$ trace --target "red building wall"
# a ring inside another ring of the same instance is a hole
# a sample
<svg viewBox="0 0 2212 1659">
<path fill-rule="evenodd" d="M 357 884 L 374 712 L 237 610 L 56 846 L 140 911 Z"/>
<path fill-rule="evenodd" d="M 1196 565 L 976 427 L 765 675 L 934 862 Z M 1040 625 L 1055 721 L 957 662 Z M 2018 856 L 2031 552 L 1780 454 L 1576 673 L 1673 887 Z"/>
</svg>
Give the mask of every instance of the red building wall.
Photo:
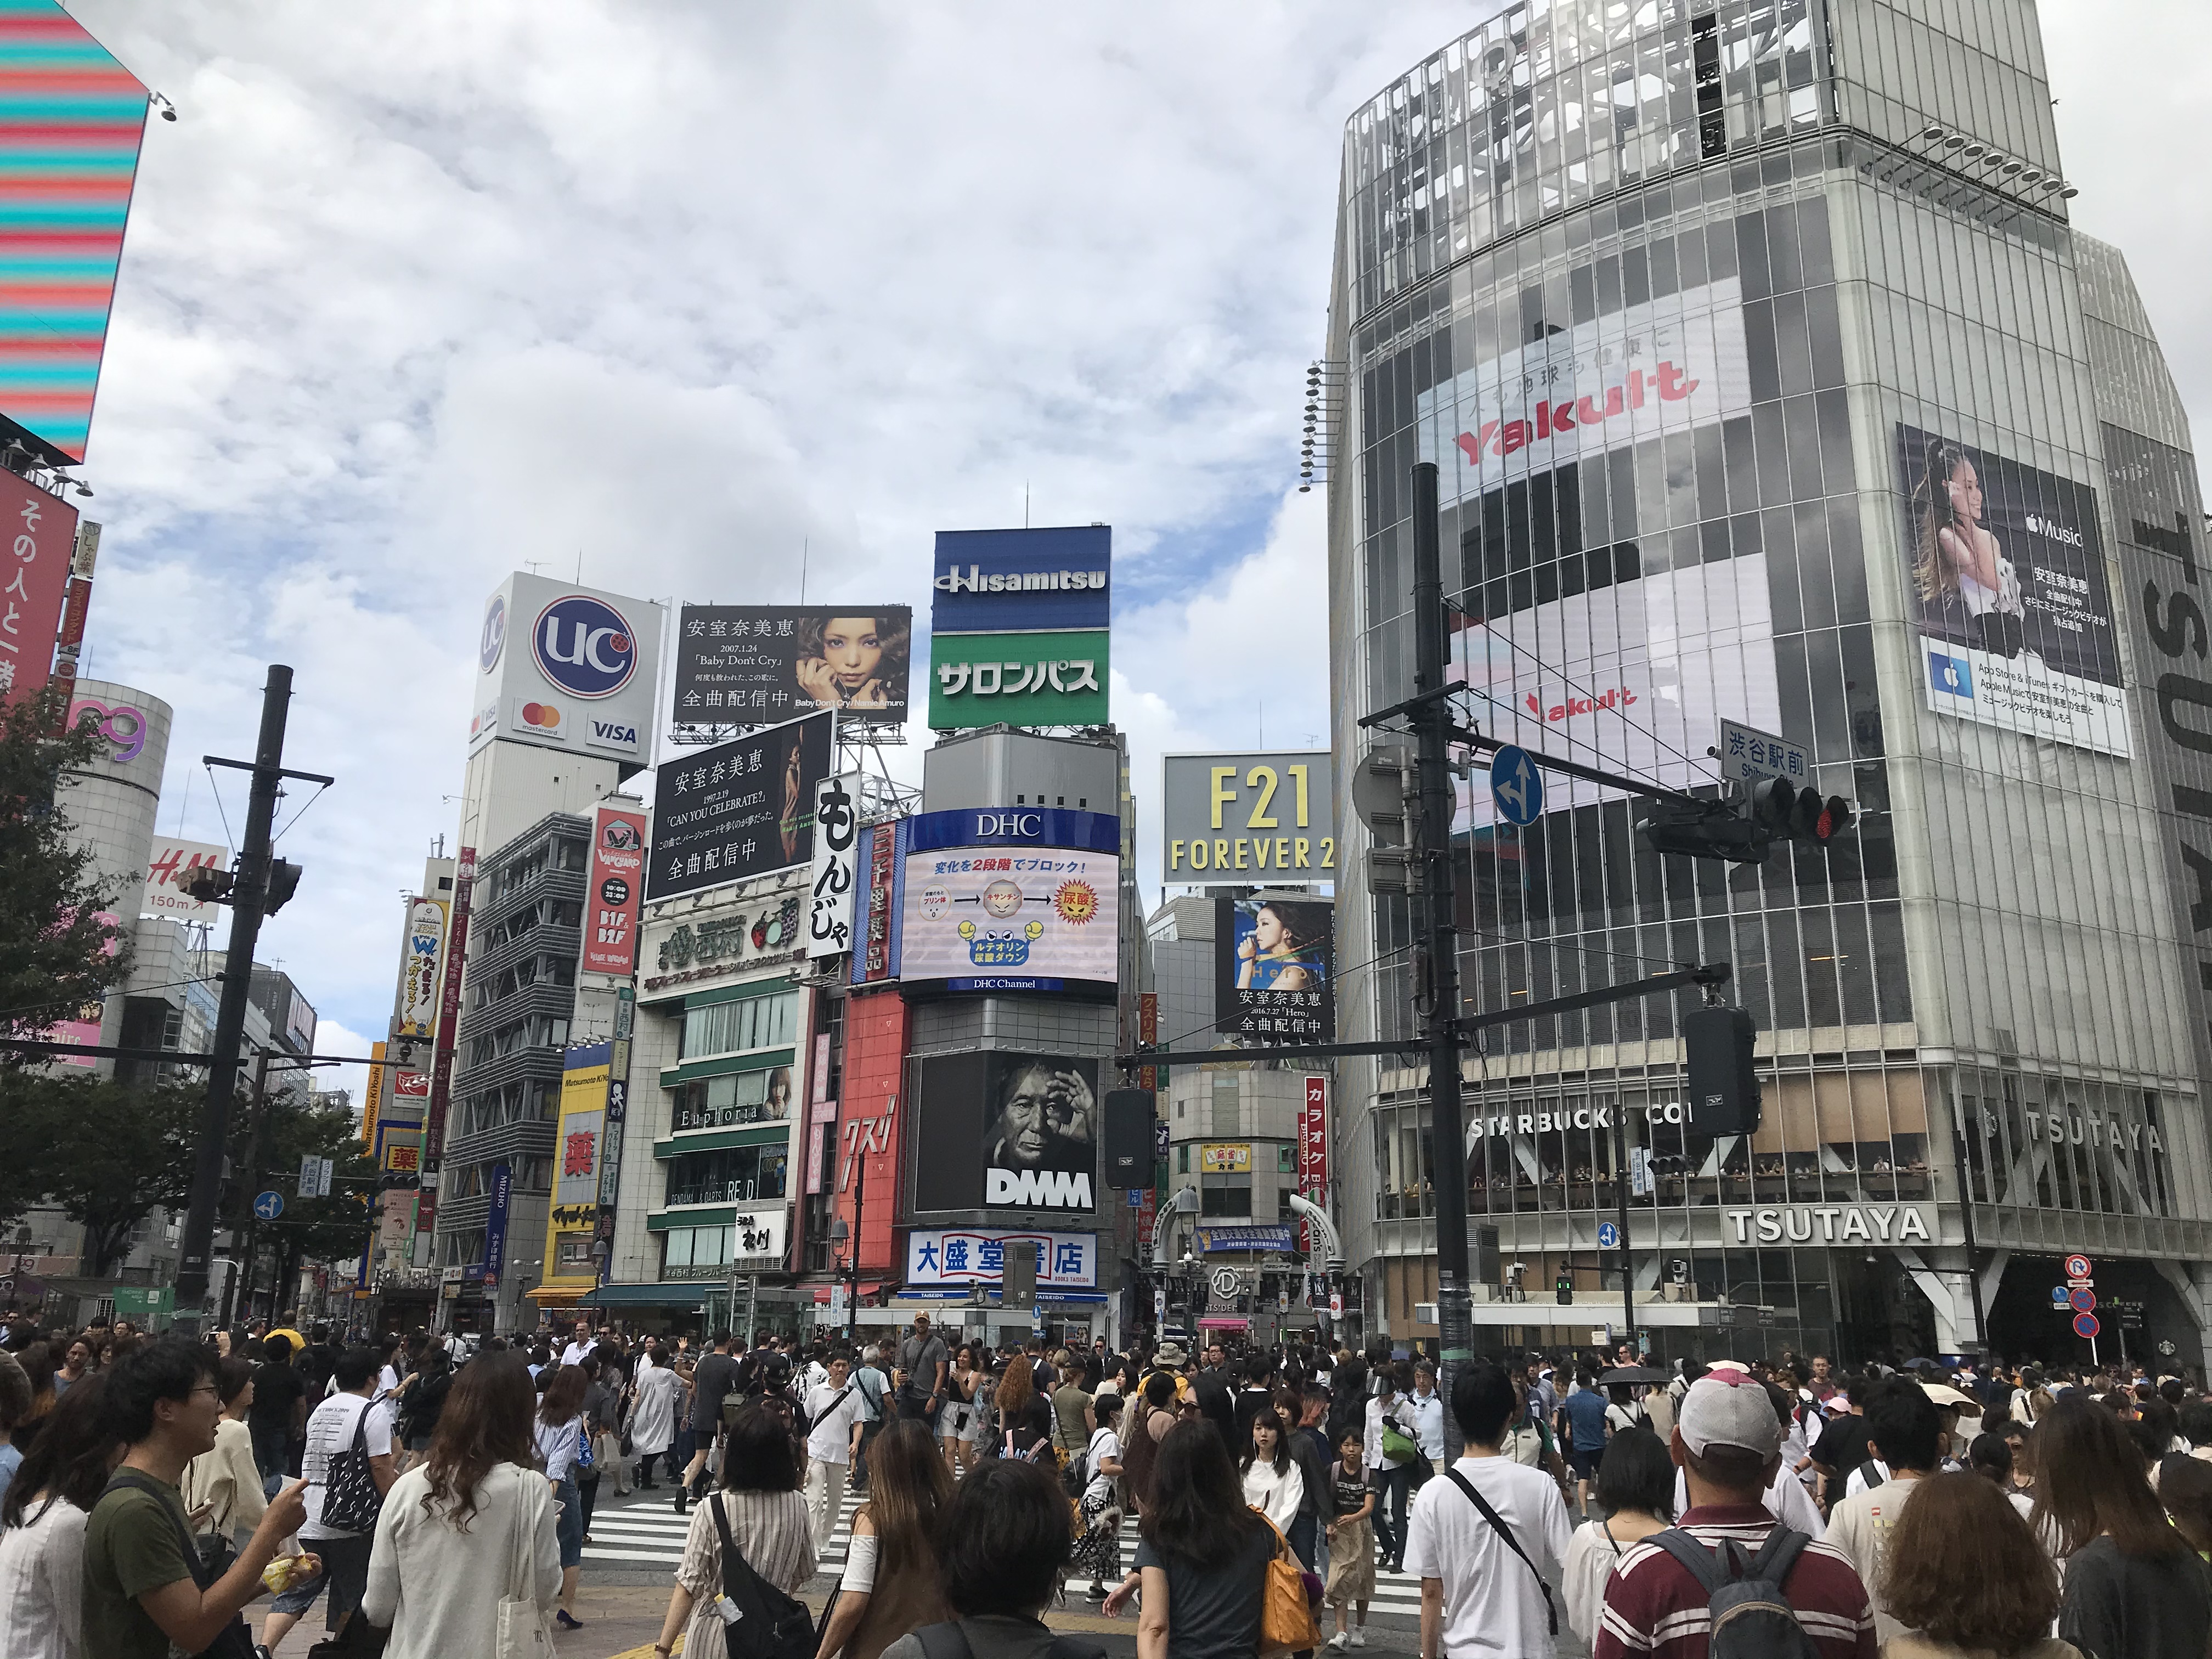
<svg viewBox="0 0 2212 1659">
<path fill-rule="evenodd" d="M 854 994 L 848 1004 L 834 1208 L 860 1238 L 859 1266 L 862 1273 L 902 1276 L 904 1264 L 894 1254 L 901 1109 L 908 1034 L 908 1006 L 895 990 Z M 856 1195 L 860 1197 L 860 1224 L 853 1227 Z"/>
</svg>

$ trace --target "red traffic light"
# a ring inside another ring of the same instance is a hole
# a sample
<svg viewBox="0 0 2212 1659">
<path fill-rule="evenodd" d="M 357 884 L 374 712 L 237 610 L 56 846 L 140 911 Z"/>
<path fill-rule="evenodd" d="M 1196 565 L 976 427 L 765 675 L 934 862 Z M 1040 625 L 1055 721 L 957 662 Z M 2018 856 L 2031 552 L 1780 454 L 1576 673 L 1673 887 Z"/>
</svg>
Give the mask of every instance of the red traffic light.
<svg viewBox="0 0 2212 1659">
<path fill-rule="evenodd" d="M 1797 838 L 1818 843 L 1826 843 L 1843 833 L 1855 819 L 1850 804 L 1841 797 L 1821 797 L 1809 788 L 1797 793 L 1791 816 L 1790 832 Z"/>
</svg>

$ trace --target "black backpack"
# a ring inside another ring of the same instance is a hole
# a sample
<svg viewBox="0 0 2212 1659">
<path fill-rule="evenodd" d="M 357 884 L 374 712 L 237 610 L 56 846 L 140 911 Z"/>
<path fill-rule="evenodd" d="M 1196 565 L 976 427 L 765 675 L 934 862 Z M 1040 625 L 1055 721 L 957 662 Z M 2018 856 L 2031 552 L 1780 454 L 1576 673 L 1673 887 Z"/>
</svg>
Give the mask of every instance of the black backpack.
<svg viewBox="0 0 2212 1659">
<path fill-rule="evenodd" d="M 1758 1552 L 1747 1559 L 1740 1543 L 1727 1539 L 1711 1550 L 1689 1532 L 1677 1526 L 1651 1535 L 1646 1541 L 1665 1550 L 1690 1572 L 1707 1592 L 1710 1622 L 1708 1659 L 1818 1659 L 1818 1650 L 1800 1623 L 1783 1589 L 1790 1572 L 1809 1540 L 1808 1535 L 1777 1524 Z"/>
<path fill-rule="evenodd" d="M 725 1494 L 718 1493 L 708 1499 L 720 1537 L 723 1591 L 741 1615 L 724 1627 L 728 1659 L 813 1659 L 817 1648 L 814 1618 L 805 1605 L 761 1577 L 737 1549 L 726 1519 Z"/>
</svg>

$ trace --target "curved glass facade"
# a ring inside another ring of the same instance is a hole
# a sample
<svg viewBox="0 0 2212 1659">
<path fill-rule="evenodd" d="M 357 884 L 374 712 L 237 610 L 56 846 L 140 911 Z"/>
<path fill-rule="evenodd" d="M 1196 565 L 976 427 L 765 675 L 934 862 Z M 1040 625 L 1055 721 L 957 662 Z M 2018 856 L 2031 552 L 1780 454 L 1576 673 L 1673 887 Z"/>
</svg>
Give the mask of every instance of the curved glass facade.
<svg viewBox="0 0 2212 1659">
<path fill-rule="evenodd" d="M 2161 701 L 2134 684 L 2145 636 L 2099 406 L 2104 350 L 2140 377 L 2148 324 L 2093 347 L 2076 240 L 2063 219 L 2038 44 L 2014 4 L 1960 0 L 1946 34 L 1874 0 L 1560 3 L 1499 8 L 1347 124 L 1330 348 L 1332 626 L 1340 745 L 1364 747 L 1356 715 L 1411 692 L 1409 468 L 1438 463 L 1446 586 L 1464 614 L 1455 647 L 1482 729 L 1535 750 L 1715 794 L 1722 720 L 1778 735 L 1808 780 L 1857 803 L 1857 827 L 1826 850 L 1781 844 L 1763 866 L 1661 858 L 1636 834 L 1644 801 L 1553 774 L 1544 817 L 1524 831 L 1494 823 L 1479 774 L 1457 821 L 1463 981 L 1470 1012 L 1498 1011 L 1692 962 L 1726 961 L 1761 1033 L 1762 1132 L 1717 1142 L 1684 1130 L 1674 1001 L 1655 998 L 1500 1027 L 1468 1072 L 1467 1194 L 1435 1192 L 1420 1074 L 1351 1067 L 1343 1095 L 1348 1242 L 1366 1266 L 1370 1327 L 1431 1337 L 1433 1210 L 1458 1195 L 1500 1258 L 1477 1271 L 1477 1340 L 1568 1340 L 1620 1316 L 1617 1253 L 1599 1251 L 1623 1143 L 1652 1160 L 1627 1227 L 1640 1320 L 1664 1352 L 1717 1353 L 1757 1326 L 1756 1346 L 1856 1354 L 1978 1346 L 2071 1355 L 2074 1339 L 2050 1309 L 2057 1255 L 2085 1250 L 2150 1340 L 2197 1352 L 2206 1305 L 2188 1265 L 2212 1254 L 2201 1108 L 2205 995 L 2163 781 Z M 1346 1036 L 1405 1035 L 1416 988 L 1403 899 L 1343 905 Z M 1563 1270 L 1578 1291 L 1574 1310 L 1498 1299 L 1513 1261 L 1543 1304 Z"/>
</svg>

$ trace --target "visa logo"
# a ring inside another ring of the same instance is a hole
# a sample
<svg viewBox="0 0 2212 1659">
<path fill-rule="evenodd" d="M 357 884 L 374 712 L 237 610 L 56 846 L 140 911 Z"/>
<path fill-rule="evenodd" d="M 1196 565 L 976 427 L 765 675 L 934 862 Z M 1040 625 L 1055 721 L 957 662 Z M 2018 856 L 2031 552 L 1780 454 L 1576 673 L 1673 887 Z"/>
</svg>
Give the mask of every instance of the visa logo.
<svg viewBox="0 0 2212 1659">
<path fill-rule="evenodd" d="M 636 726 L 595 720 L 592 723 L 592 739 L 598 742 L 635 747 L 639 741 Z"/>
</svg>

